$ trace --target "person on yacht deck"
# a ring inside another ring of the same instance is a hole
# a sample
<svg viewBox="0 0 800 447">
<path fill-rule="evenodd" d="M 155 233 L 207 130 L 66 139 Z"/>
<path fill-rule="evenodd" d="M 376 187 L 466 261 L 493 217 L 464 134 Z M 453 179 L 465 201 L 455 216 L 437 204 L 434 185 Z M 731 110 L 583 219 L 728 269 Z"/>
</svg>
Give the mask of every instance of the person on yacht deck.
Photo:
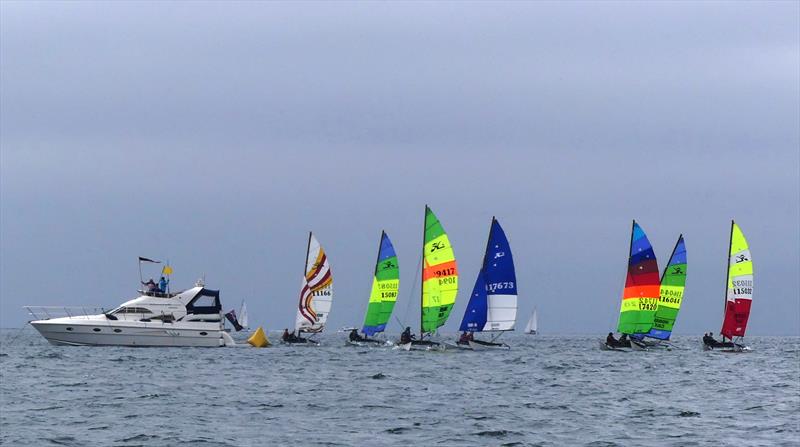
<svg viewBox="0 0 800 447">
<path fill-rule="evenodd" d="M 161 276 L 161 277 L 158 284 L 158 288 L 161 293 L 166 293 L 167 291 L 167 287 L 170 281 L 163 276 Z"/>
<path fill-rule="evenodd" d="M 154 292 L 158 291 L 158 286 L 151 277 L 148 281 L 149 282 L 145 282 L 141 283 L 146 287 L 145 291 L 148 292 Z"/>
</svg>

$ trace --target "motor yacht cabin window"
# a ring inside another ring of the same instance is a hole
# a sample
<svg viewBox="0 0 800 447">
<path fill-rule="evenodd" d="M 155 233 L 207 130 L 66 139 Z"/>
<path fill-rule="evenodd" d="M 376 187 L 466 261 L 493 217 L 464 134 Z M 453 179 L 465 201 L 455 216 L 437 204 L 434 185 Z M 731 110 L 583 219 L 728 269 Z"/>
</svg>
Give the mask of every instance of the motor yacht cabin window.
<svg viewBox="0 0 800 447">
<path fill-rule="evenodd" d="M 219 297 L 219 291 L 211 290 L 203 288 L 195 296 L 186 306 L 187 313 L 192 314 L 219 314 L 221 311 L 221 305 Z"/>
<path fill-rule="evenodd" d="M 153 314 L 149 309 L 141 307 L 121 307 L 112 313 L 114 314 Z"/>
</svg>

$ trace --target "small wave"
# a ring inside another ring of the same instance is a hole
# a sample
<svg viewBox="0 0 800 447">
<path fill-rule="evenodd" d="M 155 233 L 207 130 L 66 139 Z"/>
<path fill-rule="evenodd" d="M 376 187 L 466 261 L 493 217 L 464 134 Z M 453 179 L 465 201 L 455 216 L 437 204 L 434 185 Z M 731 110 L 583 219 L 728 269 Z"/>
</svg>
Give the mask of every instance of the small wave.
<svg viewBox="0 0 800 447">
<path fill-rule="evenodd" d="M 406 427 L 394 427 L 396 428 L 392 428 L 385 430 L 386 433 L 393 434 L 401 434 L 406 432 L 410 430 L 410 428 Z"/>
<path fill-rule="evenodd" d="M 63 408 L 62 406 L 49 406 L 51 407 L 47 407 L 31 409 L 31 411 L 33 411 L 37 412 L 53 410 Z"/>
<path fill-rule="evenodd" d="M 158 439 L 158 436 L 154 435 L 139 434 L 131 437 L 115 441 L 118 442 L 122 442 L 141 441 L 145 441 Z"/>
<path fill-rule="evenodd" d="M 372 379 L 382 379 L 387 378 L 385 377 L 387 376 L 382 373 L 378 373 L 371 376 Z"/>
<path fill-rule="evenodd" d="M 750 407 L 744 409 L 744 411 L 757 410 L 763 409 L 768 406 L 770 406 L 765 404 L 766 405 L 758 405 Z"/>
<path fill-rule="evenodd" d="M 74 437 L 68 436 L 60 436 L 62 437 L 48 438 L 46 440 L 53 444 L 58 445 L 78 445 L 77 441 Z"/>
<path fill-rule="evenodd" d="M 151 394 L 147 394 L 139 396 L 138 397 L 138 398 L 143 399 L 152 399 L 157 398 L 166 397 L 166 395 L 162 395 L 157 393 L 153 393 Z"/>
<path fill-rule="evenodd" d="M 84 386 L 88 385 L 88 382 L 73 382 L 75 383 L 55 384 L 52 386 L 56 387 L 75 387 Z"/>
<path fill-rule="evenodd" d="M 285 406 L 282 404 L 274 404 L 262 403 L 258 405 L 257 408 L 263 409 L 270 408 L 282 408 Z"/>
<path fill-rule="evenodd" d="M 700 416 L 700 413 L 699 412 L 691 411 L 682 411 L 677 415 L 680 417 L 696 417 Z"/>
<path fill-rule="evenodd" d="M 478 436 L 490 437 L 501 438 L 508 436 L 510 434 L 520 434 L 518 433 L 506 430 L 486 430 L 478 432 L 472 434 Z"/>
</svg>

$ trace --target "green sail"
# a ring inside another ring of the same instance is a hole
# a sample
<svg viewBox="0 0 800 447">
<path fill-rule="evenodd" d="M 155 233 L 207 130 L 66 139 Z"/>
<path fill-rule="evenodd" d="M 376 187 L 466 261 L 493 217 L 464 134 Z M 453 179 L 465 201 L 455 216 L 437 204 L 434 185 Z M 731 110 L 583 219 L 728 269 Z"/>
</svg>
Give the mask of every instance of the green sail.
<svg viewBox="0 0 800 447">
<path fill-rule="evenodd" d="M 373 283 L 362 332 L 368 337 L 384 331 L 389 320 L 397 298 L 399 287 L 399 266 L 394 248 L 388 236 L 383 231 L 381 238 L 374 274 Z"/>
<path fill-rule="evenodd" d="M 452 247 L 446 232 L 435 214 L 426 205 L 422 274 L 421 325 L 421 333 L 433 333 L 446 322 L 454 304 L 458 290 L 458 275 L 457 266 Z"/>
<path fill-rule="evenodd" d="M 681 234 L 662 276 L 661 282 L 659 303 L 656 312 L 653 326 L 646 336 L 667 341 L 670 337 L 682 302 L 686 282 L 687 264 L 687 255 L 684 240 Z"/>
</svg>

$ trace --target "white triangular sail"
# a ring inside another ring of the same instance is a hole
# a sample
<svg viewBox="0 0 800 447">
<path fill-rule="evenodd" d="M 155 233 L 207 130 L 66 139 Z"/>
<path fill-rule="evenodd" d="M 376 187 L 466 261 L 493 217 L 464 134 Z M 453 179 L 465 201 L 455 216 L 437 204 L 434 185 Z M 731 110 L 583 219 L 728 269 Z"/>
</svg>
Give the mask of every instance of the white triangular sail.
<svg viewBox="0 0 800 447">
<path fill-rule="evenodd" d="M 239 318 L 239 322 L 241 326 L 245 329 L 249 329 L 248 319 L 248 315 L 247 310 L 246 303 L 243 299 L 240 309 Z"/>
<path fill-rule="evenodd" d="M 301 282 L 301 288 L 295 327 L 298 332 L 306 332 L 317 333 L 322 331 L 331 308 L 333 296 L 332 279 L 332 274 L 327 256 L 315 237 L 310 234 L 304 275 Z"/>
<path fill-rule="evenodd" d="M 530 318 L 528 321 L 524 331 L 524 333 L 533 335 L 538 332 L 538 319 L 537 310 L 535 307 Z"/>
</svg>

